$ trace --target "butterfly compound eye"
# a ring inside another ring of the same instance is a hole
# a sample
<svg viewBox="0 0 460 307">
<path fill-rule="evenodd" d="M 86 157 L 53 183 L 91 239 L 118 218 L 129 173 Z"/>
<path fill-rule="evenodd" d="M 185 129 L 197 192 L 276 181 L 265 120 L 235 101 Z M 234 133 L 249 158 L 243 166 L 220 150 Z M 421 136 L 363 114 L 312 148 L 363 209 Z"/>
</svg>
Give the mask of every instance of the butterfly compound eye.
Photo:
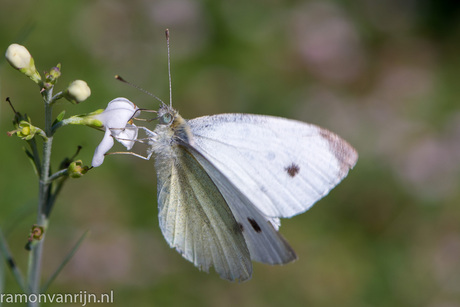
<svg viewBox="0 0 460 307">
<path fill-rule="evenodd" d="M 170 113 L 167 113 L 163 114 L 160 118 L 160 122 L 158 123 L 165 125 L 167 125 L 171 123 L 173 118 L 171 114 Z"/>
</svg>

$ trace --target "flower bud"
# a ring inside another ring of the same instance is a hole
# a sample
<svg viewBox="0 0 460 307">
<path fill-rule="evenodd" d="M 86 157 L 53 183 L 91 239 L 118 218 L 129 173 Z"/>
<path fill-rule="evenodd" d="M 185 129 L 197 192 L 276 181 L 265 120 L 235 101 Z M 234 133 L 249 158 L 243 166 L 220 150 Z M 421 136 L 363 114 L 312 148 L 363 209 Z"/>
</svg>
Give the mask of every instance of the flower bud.
<svg viewBox="0 0 460 307">
<path fill-rule="evenodd" d="M 28 50 L 24 46 L 17 44 L 11 44 L 8 48 L 5 54 L 6 59 L 10 64 L 14 68 L 18 70 L 23 73 L 31 79 L 37 84 L 41 82 L 41 77 L 36 68 L 34 64 L 34 61 Z"/>
<path fill-rule="evenodd" d="M 78 160 L 71 163 L 68 168 L 68 175 L 72 178 L 79 178 L 86 174 L 89 169 L 89 167 L 87 166 L 83 166 L 83 164 L 81 160 Z"/>
<path fill-rule="evenodd" d="M 52 68 L 51 69 L 49 73 L 49 78 L 53 79 L 52 80 L 56 79 L 61 76 L 61 70 L 60 72 L 61 66 L 60 62 L 59 64 L 56 64 L 58 65 Z"/>
<path fill-rule="evenodd" d="M 99 109 L 97 110 L 87 114 L 78 115 L 72 116 L 66 119 L 61 120 L 60 123 L 61 126 L 68 125 L 85 125 L 97 129 L 104 128 L 104 123 L 99 119 L 98 119 L 96 115 L 103 113 L 104 109 Z"/>
<path fill-rule="evenodd" d="M 73 103 L 79 103 L 85 100 L 91 95 L 91 91 L 89 87 L 85 81 L 81 80 L 74 80 L 69 86 L 66 90 L 64 94 L 64 97 L 68 100 Z"/>
<path fill-rule="evenodd" d="M 55 84 L 57 80 L 61 75 L 61 64 L 57 64 L 54 68 L 53 66 L 49 72 L 45 72 L 45 78 L 44 87 L 48 89 L 52 87 Z"/>
</svg>

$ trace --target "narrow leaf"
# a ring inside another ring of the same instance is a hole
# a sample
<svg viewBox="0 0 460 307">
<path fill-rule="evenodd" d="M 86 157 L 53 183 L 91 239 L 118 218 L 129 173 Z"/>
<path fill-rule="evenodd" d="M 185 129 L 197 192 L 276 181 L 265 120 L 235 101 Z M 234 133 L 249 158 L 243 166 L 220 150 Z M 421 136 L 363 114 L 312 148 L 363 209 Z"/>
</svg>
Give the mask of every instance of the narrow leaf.
<svg viewBox="0 0 460 307">
<path fill-rule="evenodd" d="M 22 274 L 18 267 L 17 267 L 15 262 L 9 249 L 8 244 L 4 236 L 2 231 L 0 229 L 0 251 L 9 267 L 11 270 L 16 281 L 24 293 L 28 293 L 24 279 Z"/>
<path fill-rule="evenodd" d="M 89 233 L 89 230 L 86 230 L 70 251 L 56 270 L 51 276 L 48 280 L 43 286 L 41 290 L 41 293 L 46 293 L 47 289 L 56 278 L 65 266 L 70 260 L 76 252 L 85 238 L 86 238 Z"/>
<path fill-rule="evenodd" d="M 26 154 L 29 159 L 29 160 L 31 163 L 34 170 L 34 172 L 38 177 L 38 172 L 36 164 L 34 158 L 32 154 L 28 149 L 24 148 L 23 148 Z"/>
<path fill-rule="evenodd" d="M 64 109 L 56 118 L 52 125 L 53 126 L 64 119 L 65 113 L 66 113 Z"/>
<path fill-rule="evenodd" d="M 41 164 L 40 157 L 38 152 L 37 145 L 34 137 L 31 140 L 27 141 L 32 151 L 32 160 L 34 163 L 34 169 L 38 177 L 40 177 L 41 169 Z"/>
</svg>

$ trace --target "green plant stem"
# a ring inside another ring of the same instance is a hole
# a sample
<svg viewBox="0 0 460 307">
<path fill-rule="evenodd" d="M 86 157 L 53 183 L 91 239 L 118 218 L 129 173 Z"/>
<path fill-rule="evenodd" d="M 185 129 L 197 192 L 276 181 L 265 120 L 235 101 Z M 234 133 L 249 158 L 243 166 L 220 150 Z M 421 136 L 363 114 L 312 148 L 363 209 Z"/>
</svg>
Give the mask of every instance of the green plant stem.
<svg viewBox="0 0 460 307">
<path fill-rule="evenodd" d="M 52 105 L 58 100 L 64 96 L 64 92 L 62 91 L 58 93 L 53 97 L 51 97 L 50 101 L 49 99 L 49 104 Z"/>
<path fill-rule="evenodd" d="M 51 182 L 63 176 L 66 176 L 68 173 L 68 169 L 62 169 L 60 170 L 48 177 L 49 182 Z"/>
<path fill-rule="evenodd" d="M 37 225 L 43 227 L 44 231 L 43 235 L 41 239 L 33 242 L 29 256 L 28 269 L 28 284 L 30 289 L 30 293 L 39 294 L 42 258 L 44 241 L 45 241 L 48 223 L 48 218 L 46 211 L 49 201 L 51 184 L 49 180 L 51 151 L 53 139 L 51 127 L 52 123 L 52 108 L 50 103 L 52 98 L 52 89 L 48 89 L 43 95 L 45 102 L 45 129 L 44 131 L 47 137 L 44 141 L 43 145 L 43 149 L 41 169 L 39 181 L 39 197 L 37 217 Z M 34 303 L 29 302 L 29 306 L 39 306 L 38 301 Z"/>
</svg>

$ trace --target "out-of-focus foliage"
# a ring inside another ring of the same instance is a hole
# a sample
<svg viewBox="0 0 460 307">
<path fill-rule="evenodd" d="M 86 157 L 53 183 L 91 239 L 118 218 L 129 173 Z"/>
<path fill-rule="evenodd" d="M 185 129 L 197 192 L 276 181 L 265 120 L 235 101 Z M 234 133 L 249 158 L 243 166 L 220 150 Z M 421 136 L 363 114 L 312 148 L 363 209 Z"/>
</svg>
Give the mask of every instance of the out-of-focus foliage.
<svg viewBox="0 0 460 307">
<path fill-rule="evenodd" d="M 62 62 L 63 77 L 55 87 L 63 89 L 74 79 L 84 79 L 91 88 L 92 96 L 80 105 L 63 104 L 69 116 L 104 108 L 113 97 L 125 96 L 142 108 L 156 108 L 159 104 L 150 97 L 113 79 L 117 73 L 168 101 L 167 56 L 163 30 L 168 26 L 171 34 L 173 103 L 185 118 L 225 112 L 241 112 L 277 115 L 314 123 L 338 133 L 357 148 L 360 158 L 356 167 L 342 183 L 308 212 L 292 219 L 282 221 L 281 231 L 298 253 L 299 261 L 282 267 L 255 264 L 253 279 L 245 284 L 231 284 L 218 278 L 215 273 L 203 274 L 168 247 L 161 234 L 157 223 L 155 170 L 152 162 L 125 156 L 109 156 L 101 167 L 68 184 L 54 210 L 45 246 L 44 275 L 49 276 L 85 230 L 92 232 L 51 288 L 49 293 L 107 292 L 114 289 L 115 306 L 302 306 L 460 306 L 460 13 L 460 5 L 453 1 L 424 0 L 420 1 L 218 1 L 166 0 L 59 1 L 3 0 L 0 6 L 0 49 L 4 52 L 8 45 L 15 42 L 26 46 L 34 57 L 37 69 L 42 72 Z M 25 269 L 28 254 L 23 248 L 34 217 L 37 191 L 33 171 L 18 139 L 0 135 L 0 222 L 20 266 Z M 0 63 L 0 131 L 11 131 L 13 114 L 4 100 L 8 95 L 16 109 L 31 116 L 35 125 L 40 126 L 43 111 L 36 85 L 8 66 L 4 60 Z M 55 151 L 72 156 L 78 145 L 84 146 L 79 158 L 89 165 L 94 150 L 103 134 L 84 127 L 66 127 L 55 136 Z M 18 291 L 8 271 L 6 293 Z"/>
</svg>

